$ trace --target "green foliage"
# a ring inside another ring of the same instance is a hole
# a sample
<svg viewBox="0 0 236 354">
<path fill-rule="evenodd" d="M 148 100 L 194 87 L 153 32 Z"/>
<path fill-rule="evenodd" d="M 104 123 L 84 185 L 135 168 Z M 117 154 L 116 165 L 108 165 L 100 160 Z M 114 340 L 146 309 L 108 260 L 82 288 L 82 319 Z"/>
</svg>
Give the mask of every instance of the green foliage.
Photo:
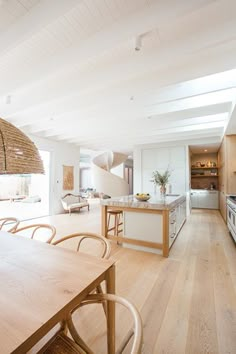
<svg viewBox="0 0 236 354">
<path fill-rule="evenodd" d="M 162 175 L 160 172 L 156 171 L 154 171 L 152 175 L 154 184 L 159 185 L 166 185 L 168 183 L 169 179 L 170 175 L 171 177 L 171 173 L 168 168 Z"/>
</svg>

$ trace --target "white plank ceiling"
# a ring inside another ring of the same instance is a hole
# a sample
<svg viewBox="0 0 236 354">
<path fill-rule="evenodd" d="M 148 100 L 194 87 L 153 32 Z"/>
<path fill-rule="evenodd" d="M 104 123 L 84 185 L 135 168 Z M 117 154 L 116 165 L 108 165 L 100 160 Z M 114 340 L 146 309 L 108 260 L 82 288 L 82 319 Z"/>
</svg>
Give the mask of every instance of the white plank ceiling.
<svg viewBox="0 0 236 354">
<path fill-rule="evenodd" d="M 198 141 L 202 144 L 219 143 L 225 131 L 230 134 L 236 132 L 236 116 L 234 108 L 236 96 L 236 27 L 235 22 L 236 0 L 55 0 L 0 0 L 0 116 L 29 134 L 79 145 L 82 149 L 118 151 L 131 154 L 135 145 L 173 141 L 189 140 L 193 143 Z M 134 50 L 138 44 L 140 50 Z"/>
</svg>

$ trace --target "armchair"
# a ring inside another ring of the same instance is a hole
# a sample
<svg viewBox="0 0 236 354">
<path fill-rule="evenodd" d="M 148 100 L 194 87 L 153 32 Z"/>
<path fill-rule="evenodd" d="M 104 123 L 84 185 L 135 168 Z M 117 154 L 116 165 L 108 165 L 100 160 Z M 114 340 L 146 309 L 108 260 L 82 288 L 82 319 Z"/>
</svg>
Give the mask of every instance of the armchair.
<svg viewBox="0 0 236 354">
<path fill-rule="evenodd" d="M 62 205 L 65 211 L 68 211 L 70 215 L 73 210 L 81 209 L 83 207 L 87 207 L 89 212 L 89 204 L 87 200 L 79 195 L 76 195 L 69 193 L 62 197 L 61 199 Z"/>
</svg>

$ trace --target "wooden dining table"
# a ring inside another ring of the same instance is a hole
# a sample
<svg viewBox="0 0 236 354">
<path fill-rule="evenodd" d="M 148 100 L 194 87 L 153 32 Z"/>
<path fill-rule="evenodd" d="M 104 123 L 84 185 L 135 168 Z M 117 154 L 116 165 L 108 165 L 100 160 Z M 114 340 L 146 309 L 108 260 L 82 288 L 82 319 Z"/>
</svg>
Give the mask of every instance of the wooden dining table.
<svg viewBox="0 0 236 354">
<path fill-rule="evenodd" d="M 56 325 L 65 318 L 66 314 L 85 298 L 101 281 L 106 280 L 108 293 L 115 293 L 115 272 L 114 261 L 101 259 L 86 254 L 74 252 L 70 250 L 37 241 L 15 236 L 6 232 L 0 231 L 0 332 L 1 354 L 12 353 L 25 353 L 32 347 Z M 115 321 L 114 306 L 111 302 L 107 310 L 109 353 L 114 353 L 114 331 Z"/>
</svg>

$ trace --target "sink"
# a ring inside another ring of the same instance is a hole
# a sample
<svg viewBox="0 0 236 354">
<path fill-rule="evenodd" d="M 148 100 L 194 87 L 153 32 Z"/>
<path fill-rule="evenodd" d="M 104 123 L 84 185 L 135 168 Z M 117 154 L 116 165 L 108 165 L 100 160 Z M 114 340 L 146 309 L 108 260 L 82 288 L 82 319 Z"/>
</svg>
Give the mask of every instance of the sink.
<svg viewBox="0 0 236 354">
<path fill-rule="evenodd" d="M 181 195 L 179 194 L 166 194 L 166 196 L 168 196 L 177 197 Z"/>
</svg>

